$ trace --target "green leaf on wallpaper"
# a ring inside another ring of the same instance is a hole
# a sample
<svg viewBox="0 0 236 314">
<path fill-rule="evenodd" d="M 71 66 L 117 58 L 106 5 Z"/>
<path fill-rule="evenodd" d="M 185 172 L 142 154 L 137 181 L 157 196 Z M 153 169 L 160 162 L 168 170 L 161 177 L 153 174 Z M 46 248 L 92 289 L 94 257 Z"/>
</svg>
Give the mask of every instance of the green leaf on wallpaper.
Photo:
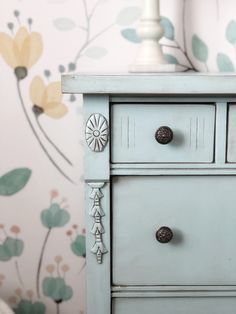
<svg viewBox="0 0 236 314">
<path fill-rule="evenodd" d="M 171 64 L 178 64 L 178 62 L 177 58 L 172 55 L 168 54 L 164 54 L 166 61 Z"/>
<path fill-rule="evenodd" d="M 24 246 L 23 240 L 9 237 L 6 237 L 6 238 L 4 241 L 0 246 L 0 261 L 7 261 L 14 257 L 18 257 L 22 254 Z"/>
<path fill-rule="evenodd" d="M 226 54 L 222 53 L 218 53 L 217 56 L 217 60 L 218 70 L 221 72 L 234 72 L 235 70 L 233 62 L 231 60 Z"/>
<path fill-rule="evenodd" d="M 192 47 L 193 53 L 195 57 L 196 58 L 200 61 L 206 63 L 208 58 L 208 48 L 204 41 L 195 34 L 194 34 L 192 38 Z"/>
<path fill-rule="evenodd" d="M 8 251 L 4 245 L 0 245 L 0 261 L 9 261 L 12 257 L 10 253 L 9 251 L 8 253 Z"/>
<path fill-rule="evenodd" d="M 23 240 L 9 237 L 7 237 L 4 242 L 3 244 L 6 249 L 9 253 L 13 258 L 13 256 L 18 257 L 22 254 L 24 246 Z"/>
<path fill-rule="evenodd" d="M 65 209 L 61 208 L 59 204 L 53 202 L 49 208 L 42 211 L 41 214 L 41 219 L 42 223 L 45 227 L 50 229 L 52 228 L 56 228 L 63 227 L 70 219 L 70 215 Z"/>
<path fill-rule="evenodd" d="M 72 20 L 71 19 L 62 17 L 63 18 L 58 18 L 54 20 L 53 21 L 54 26 L 59 30 L 62 31 L 68 31 L 72 30 L 76 27 L 76 23 Z"/>
<path fill-rule="evenodd" d="M 28 300 L 22 299 L 19 303 L 15 309 L 14 307 L 14 313 L 17 314 L 45 314 L 46 312 L 46 308 L 44 304 L 40 302 L 37 302 L 33 303 L 32 301 Z"/>
<path fill-rule="evenodd" d="M 59 277 L 54 278 L 52 277 L 45 277 L 43 281 L 43 291 L 44 295 L 50 298 L 56 302 L 59 302 L 66 301 L 72 298 L 73 294 L 73 291 L 71 287 L 67 285 L 66 284 L 64 279 Z"/>
<path fill-rule="evenodd" d="M 74 254 L 78 256 L 83 257 L 85 258 L 86 254 L 86 250 L 85 237 L 84 235 L 77 235 L 76 239 L 71 243 L 71 248 Z"/>
<path fill-rule="evenodd" d="M 45 305 L 41 302 L 34 302 L 36 303 L 32 303 L 32 312 L 31 310 L 30 314 L 42 314 L 46 313 L 46 309 Z"/>
<path fill-rule="evenodd" d="M 126 28 L 121 31 L 121 35 L 127 40 L 133 43 L 140 43 L 141 41 L 140 37 L 138 37 L 138 36 L 135 29 L 131 28 Z"/>
<path fill-rule="evenodd" d="M 167 17 L 161 16 L 161 21 L 160 23 L 164 29 L 164 37 L 165 37 L 170 40 L 174 40 L 175 34 L 174 25 L 172 23 Z"/>
<path fill-rule="evenodd" d="M 141 8 L 136 6 L 131 6 L 133 7 L 127 7 L 121 10 L 118 15 L 116 19 L 116 23 L 121 26 L 127 26 L 137 21 L 140 17 L 142 12 Z"/>
<path fill-rule="evenodd" d="M 0 195 L 3 196 L 10 196 L 16 193 L 25 187 L 25 186 L 29 180 L 30 177 L 32 172 L 30 169 L 26 168 L 17 168 L 7 173 L 0 177 Z"/>
<path fill-rule="evenodd" d="M 103 58 L 107 53 L 108 52 L 105 48 L 97 46 L 93 46 L 89 47 L 85 52 L 85 55 L 90 58 L 97 59 Z"/>
<path fill-rule="evenodd" d="M 232 44 L 235 44 L 236 42 L 236 22 L 235 20 L 231 20 L 228 24 L 226 30 L 226 37 L 228 41 Z"/>
<path fill-rule="evenodd" d="M 63 296 L 63 301 L 67 301 L 71 299 L 73 295 L 73 291 L 71 287 L 69 286 L 65 286 Z"/>
</svg>

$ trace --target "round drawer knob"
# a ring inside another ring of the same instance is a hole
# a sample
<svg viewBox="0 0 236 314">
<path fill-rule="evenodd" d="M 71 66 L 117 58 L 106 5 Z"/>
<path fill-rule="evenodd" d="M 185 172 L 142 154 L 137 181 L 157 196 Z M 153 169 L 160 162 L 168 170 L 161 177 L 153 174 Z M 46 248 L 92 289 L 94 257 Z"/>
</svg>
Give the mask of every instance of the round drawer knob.
<svg viewBox="0 0 236 314">
<path fill-rule="evenodd" d="M 173 233 L 171 229 L 169 227 L 163 226 L 157 230 L 156 234 L 156 238 L 158 242 L 163 243 L 167 243 L 171 241 L 173 237 Z"/>
<path fill-rule="evenodd" d="M 163 144 L 167 144 L 171 142 L 173 138 L 173 131 L 167 126 L 162 126 L 158 128 L 155 134 L 155 138 L 158 143 Z"/>
</svg>

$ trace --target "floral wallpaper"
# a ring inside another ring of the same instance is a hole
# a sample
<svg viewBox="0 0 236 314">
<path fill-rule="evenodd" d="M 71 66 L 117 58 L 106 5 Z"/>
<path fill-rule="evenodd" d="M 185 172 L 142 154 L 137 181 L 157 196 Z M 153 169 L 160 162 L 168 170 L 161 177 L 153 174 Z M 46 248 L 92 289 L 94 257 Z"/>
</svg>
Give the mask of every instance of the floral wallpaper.
<svg viewBox="0 0 236 314">
<path fill-rule="evenodd" d="M 81 95 L 61 96 L 60 85 L 60 77 L 62 73 L 89 72 L 127 72 L 129 64 L 133 61 L 140 42 L 135 29 L 141 13 L 142 0 L 44 0 L 38 1 L 20 0 L 0 1 L 0 74 L 1 78 L 0 97 L 0 137 L 1 153 L 0 178 L 0 295 L 17 314 L 42 314 L 47 313 L 82 314 L 86 313 L 85 298 L 85 276 L 86 268 L 83 181 L 83 146 L 82 99 Z M 236 5 L 234 0 L 161 0 L 162 24 L 166 32 L 161 42 L 168 62 L 186 65 L 186 70 L 205 72 L 212 71 L 236 71 Z"/>
</svg>

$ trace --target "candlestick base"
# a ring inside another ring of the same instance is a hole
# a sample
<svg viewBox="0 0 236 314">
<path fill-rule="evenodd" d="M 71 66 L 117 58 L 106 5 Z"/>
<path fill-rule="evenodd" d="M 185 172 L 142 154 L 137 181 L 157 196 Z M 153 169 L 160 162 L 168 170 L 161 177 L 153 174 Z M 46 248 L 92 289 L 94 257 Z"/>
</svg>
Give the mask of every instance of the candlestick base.
<svg viewBox="0 0 236 314">
<path fill-rule="evenodd" d="M 183 66 L 184 65 L 172 64 L 154 64 L 156 65 L 148 64 L 134 64 L 129 67 L 129 72 L 134 73 L 156 73 L 160 72 L 164 73 L 169 72 L 182 72 L 187 70 L 187 67 Z"/>
</svg>

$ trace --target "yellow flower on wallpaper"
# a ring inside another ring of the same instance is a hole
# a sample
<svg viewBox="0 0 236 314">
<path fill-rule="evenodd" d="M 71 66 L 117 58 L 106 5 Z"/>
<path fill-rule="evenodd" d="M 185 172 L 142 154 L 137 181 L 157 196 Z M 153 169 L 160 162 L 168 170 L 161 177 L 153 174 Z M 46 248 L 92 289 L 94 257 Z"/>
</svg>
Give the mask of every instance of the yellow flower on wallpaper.
<svg viewBox="0 0 236 314">
<path fill-rule="evenodd" d="M 35 32 L 29 32 L 26 27 L 20 27 L 16 34 L 14 38 L 5 33 L 0 32 L 0 53 L 5 61 L 10 67 L 14 69 L 17 79 L 21 79 L 25 78 L 27 74 L 27 70 L 33 66 L 37 62 L 40 57 L 42 53 L 43 49 L 42 39 L 40 34 Z"/>
<path fill-rule="evenodd" d="M 60 81 L 49 83 L 48 87 L 45 85 L 43 80 L 37 75 L 32 81 L 30 87 L 30 96 L 33 103 L 33 110 L 37 117 L 40 114 L 44 113 L 49 116 L 57 119 L 62 117 L 66 114 L 68 110 L 66 106 L 62 102 L 61 85 Z"/>
</svg>

